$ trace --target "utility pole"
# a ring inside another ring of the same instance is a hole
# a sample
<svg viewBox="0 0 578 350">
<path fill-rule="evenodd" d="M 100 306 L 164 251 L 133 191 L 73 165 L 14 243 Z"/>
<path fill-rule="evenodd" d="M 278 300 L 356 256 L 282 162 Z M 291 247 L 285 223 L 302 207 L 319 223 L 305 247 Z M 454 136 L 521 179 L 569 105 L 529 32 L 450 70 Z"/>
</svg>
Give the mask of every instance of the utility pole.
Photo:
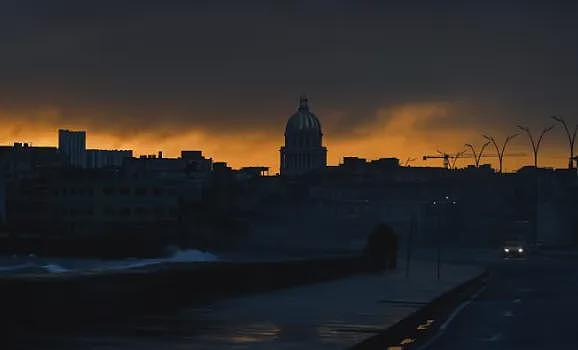
<svg viewBox="0 0 578 350">
<path fill-rule="evenodd" d="M 494 137 L 486 135 L 481 135 L 493 144 L 496 150 L 499 162 L 499 173 L 501 174 L 503 170 L 503 159 L 505 151 L 506 148 L 509 142 L 514 138 L 519 135 L 517 132 L 516 134 L 512 134 L 506 137 L 506 138 L 501 148 L 498 145 L 494 138 Z"/>
<path fill-rule="evenodd" d="M 412 246 L 413 242 L 412 241 L 412 237 L 416 228 L 416 219 L 415 217 L 416 215 L 413 209 L 411 214 L 410 221 L 410 228 L 407 241 L 406 258 L 406 278 L 409 278 L 410 274 L 410 267 L 412 251 Z"/>
<path fill-rule="evenodd" d="M 441 222 L 440 204 L 438 201 L 434 201 L 433 204 L 435 212 L 436 224 L 436 233 L 435 231 L 436 238 L 436 252 L 435 273 L 436 279 L 440 281 L 441 275 L 441 235 L 442 231 Z"/>
<path fill-rule="evenodd" d="M 441 237 L 440 237 L 442 232 L 441 223 L 441 218 L 439 212 L 438 215 L 438 231 L 436 237 L 437 235 L 437 244 L 436 265 L 436 278 L 438 281 L 441 279 L 442 261 L 442 246 Z"/>
<path fill-rule="evenodd" d="M 572 133 L 570 131 L 565 120 L 560 116 L 556 116 L 552 116 L 552 120 L 553 119 L 561 124 L 562 124 L 568 138 L 569 144 L 570 153 L 568 166 L 569 170 L 574 168 L 574 145 L 576 136 L 578 129 L 578 124 L 576 124 L 574 129 Z"/>
<path fill-rule="evenodd" d="M 482 145 L 479 153 L 480 154 L 476 153 L 475 147 L 471 144 L 465 144 L 466 147 L 470 148 L 474 157 L 475 165 L 476 168 L 480 167 L 479 166 L 480 160 L 486 147 L 492 142 L 490 141 L 488 141 Z"/>
<path fill-rule="evenodd" d="M 447 232 L 449 229 L 449 218 L 450 211 L 454 209 L 457 203 L 454 199 L 450 199 L 450 195 L 446 195 L 441 198 L 432 202 L 432 209 L 435 216 L 436 255 L 435 262 L 435 278 L 440 281 L 441 277 L 441 266 L 442 244 L 447 243 L 447 239 L 448 237 Z"/>
<path fill-rule="evenodd" d="M 531 144 L 534 156 L 534 167 L 538 169 L 538 154 L 541 143 L 545 134 L 553 129 L 554 127 L 553 125 L 545 128 L 542 130 L 536 143 L 531 132 L 529 128 L 524 126 L 518 125 L 518 128 L 523 131 L 527 134 Z"/>
</svg>

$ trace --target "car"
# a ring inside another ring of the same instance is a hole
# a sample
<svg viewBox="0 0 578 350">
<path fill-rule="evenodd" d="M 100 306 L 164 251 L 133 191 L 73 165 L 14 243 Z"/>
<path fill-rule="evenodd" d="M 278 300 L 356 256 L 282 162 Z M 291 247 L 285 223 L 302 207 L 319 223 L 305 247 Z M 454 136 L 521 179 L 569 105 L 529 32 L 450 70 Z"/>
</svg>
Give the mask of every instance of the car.
<svg viewBox="0 0 578 350">
<path fill-rule="evenodd" d="M 505 242 L 502 248 L 502 254 L 504 258 L 525 258 L 527 255 L 527 250 L 525 246 L 525 245 L 520 242 L 514 241 L 508 241 L 510 242 Z"/>
</svg>

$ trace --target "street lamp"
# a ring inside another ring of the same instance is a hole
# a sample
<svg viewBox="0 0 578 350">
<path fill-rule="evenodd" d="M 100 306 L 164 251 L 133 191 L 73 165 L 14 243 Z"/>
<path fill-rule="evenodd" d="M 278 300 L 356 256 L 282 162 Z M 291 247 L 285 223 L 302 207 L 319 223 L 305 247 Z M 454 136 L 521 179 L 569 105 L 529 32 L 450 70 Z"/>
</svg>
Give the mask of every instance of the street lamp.
<svg viewBox="0 0 578 350">
<path fill-rule="evenodd" d="M 493 144 L 496 150 L 499 162 L 499 172 L 501 175 L 503 168 L 503 159 L 506 147 L 509 142 L 514 138 L 519 135 L 517 132 L 516 134 L 512 134 L 506 137 L 506 138 L 501 148 L 498 145 L 494 138 L 494 137 L 486 135 L 481 135 Z"/>
<path fill-rule="evenodd" d="M 534 156 L 534 167 L 538 169 L 538 154 L 539 150 L 543 137 L 547 132 L 551 131 L 554 127 L 553 125 L 545 128 L 542 130 L 536 143 L 531 132 L 529 128 L 519 125 L 517 127 L 521 130 L 525 132 L 527 134 L 531 144 Z"/>
<path fill-rule="evenodd" d="M 450 199 L 450 195 L 446 195 L 441 198 L 437 200 L 432 201 L 432 207 L 435 213 L 436 221 L 436 262 L 435 269 L 436 279 L 440 281 L 441 275 L 441 243 L 442 245 L 441 235 L 444 229 L 448 229 L 447 225 L 442 225 L 442 216 L 443 214 L 445 219 L 444 222 L 447 223 L 448 221 L 448 210 L 451 208 L 455 208 L 457 204 L 456 200 Z"/>
<path fill-rule="evenodd" d="M 570 154 L 568 166 L 569 170 L 574 168 L 573 161 L 574 163 L 574 144 L 576 136 L 578 129 L 578 123 L 575 127 L 572 133 L 570 131 L 565 120 L 560 116 L 555 116 L 557 115 L 551 117 L 553 119 L 558 122 L 562 125 L 567 135 L 569 143 Z"/>
<path fill-rule="evenodd" d="M 473 154 L 475 163 L 475 167 L 478 168 L 479 166 L 480 160 L 486 147 L 492 142 L 490 141 L 488 141 L 482 145 L 480 151 L 478 155 L 476 152 L 475 147 L 471 144 L 465 144 L 466 147 L 470 148 Z"/>
<path fill-rule="evenodd" d="M 454 156 L 452 160 L 451 168 L 455 170 L 456 168 L 457 170 L 456 166 L 457 160 L 466 152 L 464 151 L 460 151 L 462 152 L 457 152 Z"/>
</svg>

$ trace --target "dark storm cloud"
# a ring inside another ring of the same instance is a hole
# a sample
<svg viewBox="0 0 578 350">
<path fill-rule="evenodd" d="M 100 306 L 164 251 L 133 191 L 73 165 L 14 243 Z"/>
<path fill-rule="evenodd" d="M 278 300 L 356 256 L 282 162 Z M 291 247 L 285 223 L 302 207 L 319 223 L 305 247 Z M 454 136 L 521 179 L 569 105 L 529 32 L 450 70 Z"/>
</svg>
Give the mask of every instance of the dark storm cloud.
<svg viewBox="0 0 578 350">
<path fill-rule="evenodd" d="M 408 103 L 439 102 L 465 105 L 455 117 L 436 121 L 423 127 L 486 127 L 488 123 L 503 124 L 522 122 L 539 125 L 544 117 L 554 113 L 576 116 L 578 44 L 577 5 L 568 1 L 548 2 L 539 5 L 516 2 L 488 1 L 484 2 L 286 1 L 63 1 L 25 1 L 4 2 L 0 17 L 0 39 L 3 47 L 0 56 L 0 107 L 9 112 L 48 107 L 58 110 L 62 121 L 82 121 L 117 133 L 162 127 L 177 132 L 183 128 L 237 132 L 249 129 L 278 130 L 295 105 L 296 96 L 305 90 L 328 132 L 346 136 L 353 126 L 372 123 L 378 109 Z"/>
</svg>

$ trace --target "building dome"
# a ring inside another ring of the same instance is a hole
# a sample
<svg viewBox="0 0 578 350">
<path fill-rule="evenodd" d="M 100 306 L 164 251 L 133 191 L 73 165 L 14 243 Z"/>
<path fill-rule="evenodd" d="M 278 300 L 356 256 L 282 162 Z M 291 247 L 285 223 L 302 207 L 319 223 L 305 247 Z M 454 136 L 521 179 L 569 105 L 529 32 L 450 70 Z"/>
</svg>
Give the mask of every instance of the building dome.
<svg viewBox="0 0 578 350">
<path fill-rule="evenodd" d="M 309 110 L 307 97 L 301 96 L 299 102 L 299 109 L 289 119 L 286 125 L 285 132 L 285 145 L 280 148 L 280 170 L 282 175 L 293 176 L 301 175 L 313 170 L 324 168 L 326 166 L 327 150 L 322 144 L 322 136 L 321 125 L 318 118 Z"/>
<path fill-rule="evenodd" d="M 307 97 L 301 96 L 299 102 L 299 107 L 297 111 L 290 117 L 286 125 L 285 133 L 291 133 L 307 131 L 313 131 L 321 133 L 321 125 L 318 118 L 311 112 L 309 110 Z"/>
</svg>

